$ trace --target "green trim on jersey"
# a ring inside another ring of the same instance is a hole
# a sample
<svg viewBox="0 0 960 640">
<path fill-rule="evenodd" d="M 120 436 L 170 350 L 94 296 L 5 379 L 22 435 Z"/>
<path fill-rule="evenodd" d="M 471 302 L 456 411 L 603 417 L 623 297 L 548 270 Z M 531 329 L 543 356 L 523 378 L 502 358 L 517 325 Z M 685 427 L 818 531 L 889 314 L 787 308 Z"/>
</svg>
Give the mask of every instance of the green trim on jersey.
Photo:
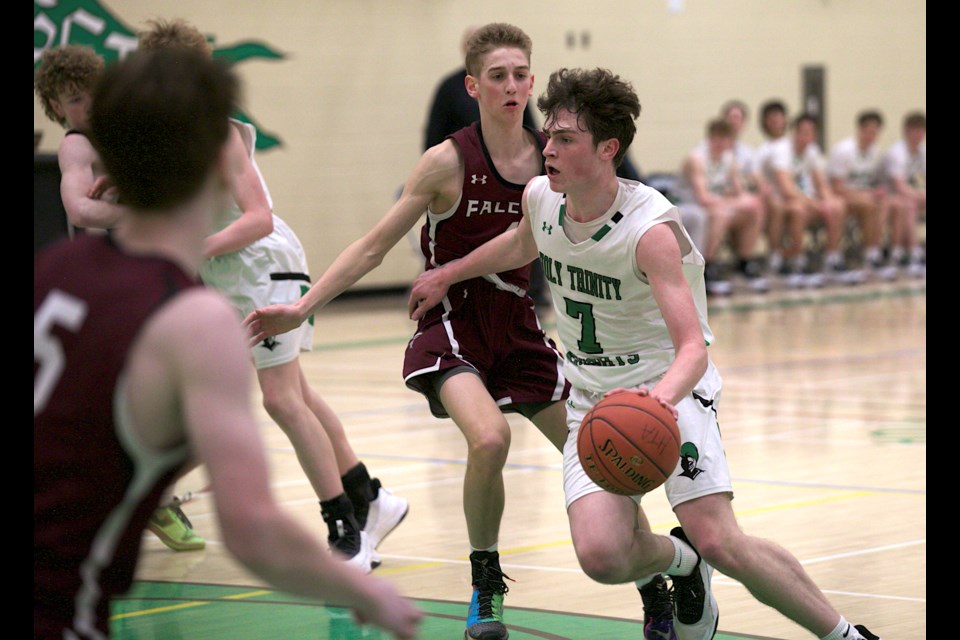
<svg viewBox="0 0 960 640">
<path fill-rule="evenodd" d="M 610 222 L 601 227 L 590 239 L 596 242 L 600 240 L 611 231 L 613 227 L 623 219 L 623 215 L 621 212 L 617 211 L 611 218 Z M 566 204 L 564 195 L 560 205 L 558 219 L 558 226 L 562 228 L 565 215 L 565 210 Z"/>
</svg>

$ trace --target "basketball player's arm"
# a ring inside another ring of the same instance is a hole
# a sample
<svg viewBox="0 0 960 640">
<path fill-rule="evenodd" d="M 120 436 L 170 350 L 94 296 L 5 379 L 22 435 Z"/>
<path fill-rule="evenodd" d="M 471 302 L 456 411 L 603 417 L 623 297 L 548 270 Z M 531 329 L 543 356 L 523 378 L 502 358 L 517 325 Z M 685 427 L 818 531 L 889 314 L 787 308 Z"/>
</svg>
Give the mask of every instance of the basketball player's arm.
<svg viewBox="0 0 960 640">
<path fill-rule="evenodd" d="M 684 170 L 688 175 L 693 192 L 697 202 L 706 209 L 710 209 L 717 205 L 719 200 L 708 188 L 707 183 L 705 169 L 699 158 L 691 153 L 684 164 Z"/>
<path fill-rule="evenodd" d="M 69 135 L 64 137 L 58 152 L 58 159 L 61 173 L 60 194 L 69 221 L 74 227 L 106 229 L 114 228 L 127 213 L 129 209 L 108 199 L 102 199 L 89 195 L 95 183 L 94 166 L 99 160 L 95 149 L 85 135 Z"/>
<path fill-rule="evenodd" d="M 728 178 L 728 196 L 736 198 L 748 193 L 745 183 L 746 177 L 742 175 L 737 162 L 735 160 L 731 163 L 731 167 Z"/>
<path fill-rule="evenodd" d="M 452 141 L 447 140 L 424 153 L 406 182 L 400 196 L 383 217 L 370 231 L 343 250 L 303 296 L 294 304 L 267 306 L 251 312 L 244 320 L 252 346 L 266 338 L 294 329 L 337 296 L 382 263 L 384 257 L 410 230 L 421 218 L 429 205 L 433 211 L 444 211 L 453 205 L 459 195 L 462 182 L 462 169 L 458 150 Z"/>
<path fill-rule="evenodd" d="M 884 159 L 884 172 L 889 176 L 890 182 L 894 196 L 898 196 L 900 201 L 907 200 L 907 206 L 916 206 L 920 209 L 926 209 L 926 204 L 925 191 L 913 187 L 907 178 L 906 164 L 891 151 Z"/>
<path fill-rule="evenodd" d="M 189 442 L 209 474 L 217 514 L 227 549 L 252 573 L 277 588 L 306 597 L 334 603 L 354 610 L 359 620 L 372 623 L 404 639 L 413 638 L 421 613 L 387 582 L 362 573 L 332 554 L 319 538 L 309 532 L 278 505 L 271 490 L 269 470 L 250 397 L 252 370 L 244 337 L 231 305 L 211 291 L 184 294 L 194 297 L 188 309 L 173 309 L 167 316 L 162 352 L 169 363 L 177 410 L 182 413 Z"/>
<path fill-rule="evenodd" d="M 538 251 L 526 211 L 527 207 L 526 200 L 527 191 L 525 188 L 522 200 L 522 209 L 524 213 L 517 227 L 508 230 L 475 249 L 462 258 L 448 262 L 440 267 L 425 271 L 415 280 L 408 298 L 408 312 L 411 319 L 417 321 L 430 309 L 441 301 L 452 284 L 487 274 L 496 273 L 517 268 L 528 264 L 538 257 Z"/>
<path fill-rule="evenodd" d="M 661 223 L 653 226 L 641 236 L 636 248 L 636 260 L 639 269 L 645 273 L 666 325 L 675 349 L 675 357 L 664 376 L 650 391 L 651 395 L 674 406 L 682 399 L 689 395 L 706 370 L 708 362 L 706 344 L 690 287 L 682 271 L 679 245 L 669 223 Z"/>
<path fill-rule="evenodd" d="M 780 192 L 783 196 L 784 200 L 795 200 L 801 198 L 802 194 L 796 184 L 789 170 L 783 169 L 775 169 L 773 177 L 779 188 Z"/>
<path fill-rule="evenodd" d="M 229 142 L 227 146 L 228 162 L 233 172 L 232 196 L 243 213 L 223 229 L 211 235 L 205 240 L 203 252 L 204 257 L 209 258 L 237 251 L 270 234 L 273 230 L 272 210 L 258 173 L 250 158 L 245 145 L 238 130 L 231 124 L 229 132 Z"/>
</svg>

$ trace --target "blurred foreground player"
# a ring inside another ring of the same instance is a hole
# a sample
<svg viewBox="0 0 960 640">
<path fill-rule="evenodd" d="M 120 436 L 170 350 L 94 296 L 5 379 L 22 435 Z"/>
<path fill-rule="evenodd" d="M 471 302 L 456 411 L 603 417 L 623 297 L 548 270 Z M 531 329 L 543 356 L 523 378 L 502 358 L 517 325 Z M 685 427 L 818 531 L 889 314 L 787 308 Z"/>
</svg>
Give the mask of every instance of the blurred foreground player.
<svg viewBox="0 0 960 640">
<path fill-rule="evenodd" d="M 94 93 L 90 135 L 119 192 L 132 209 L 128 222 L 112 236 L 87 236 L 51 245 L 35 258 L 34 587 L 34 638 L 108 638 L 110 598 L 129 590 L 134 577 L 144 529 L 166 486 L 193 461 L 206 464 L 226 547 L 249 571 L 279 589 L 349 607 L 359 621 L 373 624 L 404 640 L 414 637 L 421 613 L 389 584 L 345 564 L 278 507 L 270 491 L 267 464 L 251 407 L 249 354 L 234 310 L 220 294 L 200 285 L 197 275 L 205 239 L 228 206 L 233 172 L 226 153 L 228 117 L 236 105 L 238 86 L 235 76 L 206 56 L 184 51 L 139 53 L 108 69 Z"/>
</svg>

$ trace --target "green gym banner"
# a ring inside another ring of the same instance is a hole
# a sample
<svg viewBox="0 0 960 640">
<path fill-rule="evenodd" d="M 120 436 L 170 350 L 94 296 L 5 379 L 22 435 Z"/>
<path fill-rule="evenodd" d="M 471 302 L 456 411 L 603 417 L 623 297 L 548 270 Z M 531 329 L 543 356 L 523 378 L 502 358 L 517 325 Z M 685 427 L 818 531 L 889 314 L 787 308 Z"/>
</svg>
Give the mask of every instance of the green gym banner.
<svg viewBox="0 0 960 640">
<path fill-rule="evenodd" d="M 38 65 L 44 49 L 69 44 L 90 46 L 109 63 L 121 60 L 137 48 L 136 30 L 130 28 L 106 6 L 97 0 L 34 0 L 34 70 Z M 206 35 L 213 48 L 213 56 L 227 60 L 231 65 L 254 59 L 280 60 L 285 56 L 266 43 L 251 39 L 223 46 L 217 44 L 214 36 Z M 265 131 L 250 114 L 239 112 L 234 116 L 239 120 L 253 124 L 257 130 L 256 150 L 263 150 L 282 146 L 282 141 L 276 134 Z"/>
</svg>

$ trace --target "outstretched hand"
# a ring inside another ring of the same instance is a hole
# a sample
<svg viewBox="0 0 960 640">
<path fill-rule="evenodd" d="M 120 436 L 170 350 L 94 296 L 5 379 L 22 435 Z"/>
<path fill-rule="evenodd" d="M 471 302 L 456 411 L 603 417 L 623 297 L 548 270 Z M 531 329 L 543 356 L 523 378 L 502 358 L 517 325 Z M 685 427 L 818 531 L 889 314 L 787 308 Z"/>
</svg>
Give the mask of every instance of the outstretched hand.
<svg viewBox="0 0 960 640">
<path fill-rule="evenodd" d="M 418 322 L 430 309 L 438 304 L 447 293 L 450 285 L 446 280 L 443 267 L 428 270 L 420 274 L 414 282 L 408 300 L 408 312 L 411 319 Z"/>
<path fill-rule="evenodd" d="M 388 583 L 378 579 L 373 582 L 374 594 L 365 607 L 353 609 L 353 618 L 360 626 L 373 625 L 388 632 L 397 640 L 413 640 L 416 636 L 424 614 L 419 608 L 410 601 L 403 597 Z"/>
<path fill-rule="evenodd" d="M 249 347 L 254 347 L 268 337 L 275 336 L 296 329 L 304 320 L 294 305 L 284 304 L 278 304 L 257 309 L 249 314 L 242 322 L 242 327 L 246 330 L 249 340 Z"/>
</svg>

